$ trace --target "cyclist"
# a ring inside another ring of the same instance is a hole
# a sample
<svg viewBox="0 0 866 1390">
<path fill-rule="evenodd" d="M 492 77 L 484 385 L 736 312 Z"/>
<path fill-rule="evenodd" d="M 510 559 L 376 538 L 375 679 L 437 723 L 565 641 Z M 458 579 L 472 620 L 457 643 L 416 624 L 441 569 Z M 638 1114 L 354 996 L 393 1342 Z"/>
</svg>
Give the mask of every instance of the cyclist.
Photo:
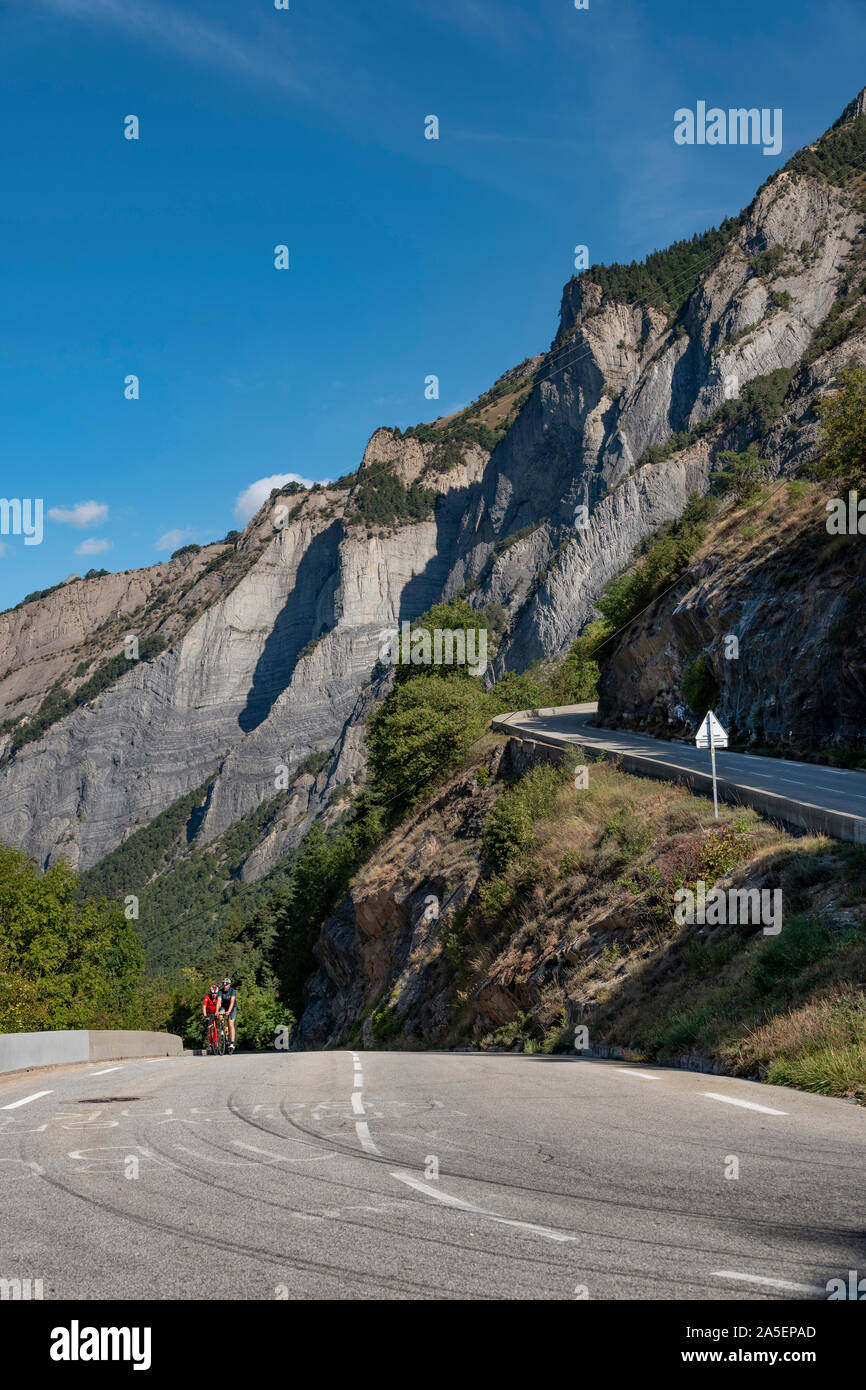
<svg viewBox="0 0 866 1390">
<path fill-rule="evenodd" d="M 212 1019 L 222 1010 L 222 1003 L 220 993 L 216 985 L 212 984 L 203 999 L 202 1004 L 203 1018 L 206 1024 L 206 1039 L 210 1037 L 209 1031 Z"/>
<path fill-rule="evenodd" d="M 222 1010 L 226 1016 L 229 1032 L 229 1051 L 233 1052 L 235 1048 L 235 1029 L 237 1010 L 236 990 L 232 985 L 231 978 L 225 977 L 220 997 Z"/>
</svg>

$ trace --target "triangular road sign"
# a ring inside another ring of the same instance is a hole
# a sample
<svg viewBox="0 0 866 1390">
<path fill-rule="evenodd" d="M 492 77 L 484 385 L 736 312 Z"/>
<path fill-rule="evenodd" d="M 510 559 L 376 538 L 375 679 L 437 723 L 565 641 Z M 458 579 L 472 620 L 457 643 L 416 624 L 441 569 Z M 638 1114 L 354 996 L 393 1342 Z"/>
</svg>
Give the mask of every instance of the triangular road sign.
<svg viewBox="0 0 866 1390">
<path fill-rule="evenodd" d="M 726 748 L 728 744 L 728 735 L 713 712 L 709 710 L 702 720 L 695 739 L 697 747 L 702 748 Z"/>
</svg>

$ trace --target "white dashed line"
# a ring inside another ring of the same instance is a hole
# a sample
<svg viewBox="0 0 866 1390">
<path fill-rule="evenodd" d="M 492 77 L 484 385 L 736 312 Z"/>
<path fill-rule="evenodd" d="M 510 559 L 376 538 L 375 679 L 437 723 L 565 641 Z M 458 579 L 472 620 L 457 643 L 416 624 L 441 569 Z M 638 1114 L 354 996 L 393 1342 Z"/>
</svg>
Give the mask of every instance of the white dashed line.
<svg viewBox="0 0 866 1390">
<path fill-rule="evenodd" d="M 516 1219 L 509 1218 L 443 1192 L 421 1181 L 407 1172 L 392 1172 L 391 1176 L 418 1191 L 434 1198 L 446 1205 L 507 1225 L 546 1237 L 560 1243 L 576 1241 L 576 1237 L 555 1230 Z"/>
<path fill-rule="evenodd" d="M 95 1076 L 104 1075 L 122 1069 L 120 1065 L 91 1073 L 90 1075 Z"/>
<path fill-rule="evenodd" d="M 351 1097 L 353 1113 L 361 1115 L 365 1114 L 362 1098 L 360 1092 L 353 1092 Z"/>
<path fill-rule="evenodd" d="M 356 1121 L 355 1127 L 358 1138 L 365 1152 L 377 1156 L 382 1156 L 380 1152 L 372 1140 L 367 1123 L 364 1121 Z"/>
<path fill-rule="evenodd" d="M 637 1070 L 621 1068 L 617 1068 L 616 1070 L 624 1075 L 657 1081 L 661 1079 L 657 1076 Z"/>
<path fill-rule="evenodd" d="M 355 1075 L 354 1082 L 354 1088 L 357 1089 L 361 1088 L 363 1085 L 363 1076 L 361 1072 L 359 1072 Z"/>
<path fill-rule="evenodd" d="M 815 1293 L 826 1295 L 826 1288 L 808 1285 L 777 1279 L 733 1271 L 712 1271 L 712 1276 L 729 1279 L 792 1291 Z"/>
<path fill-rule="evenodd" d="M 780 1116 L 788 1114 L 787 1112 L 761 1105 L 757 1103 L 744 1100 L 728 1096 L 718 1093 L 702 1093 L 706 1098 L 710 1098 L 725 1103 L 748 1109 L 762 1113 Z"/>
<path fill-rule="evenodd" d="M 21 1099 L 3 1106 L 2 1109 L 7 1110 L 18 1108 L 44 1096 L 54 1093 L 49 1090 L 43 1090 Z"/>
</svg>

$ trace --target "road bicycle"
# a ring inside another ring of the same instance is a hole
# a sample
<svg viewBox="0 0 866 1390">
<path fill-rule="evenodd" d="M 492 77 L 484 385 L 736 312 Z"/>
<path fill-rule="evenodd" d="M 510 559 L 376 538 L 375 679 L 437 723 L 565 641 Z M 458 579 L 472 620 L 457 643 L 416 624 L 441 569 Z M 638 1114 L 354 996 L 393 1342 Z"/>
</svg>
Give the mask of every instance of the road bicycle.
<svg viewBox="0 0 866 1390">
<path fill-rule="evenodd" d="M 227 1048 L 227 1031 L 225 1018 L 224 1014 L 215 1014 L 208 1019 L 207 1030 L 207 1055 L 225 1055 Z"/>
</svg>

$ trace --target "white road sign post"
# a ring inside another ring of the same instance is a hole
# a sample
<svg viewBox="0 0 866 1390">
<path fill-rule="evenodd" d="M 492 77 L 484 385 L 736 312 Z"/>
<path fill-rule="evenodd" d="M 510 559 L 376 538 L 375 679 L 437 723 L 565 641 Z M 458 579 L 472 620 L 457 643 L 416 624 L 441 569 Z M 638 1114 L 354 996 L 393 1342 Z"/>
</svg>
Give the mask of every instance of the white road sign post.
<svg viewBox="0 0 866 1390">
<path fill-rule="evenodd" d="M 710 748 L 713 784 L 714 814 L 718 820 L 718 803 L 715 752 L 716 747 L 726 748 L 728 744 L 728 735 L 712 711 L 708 711 L 698 730 L 695 741 L 698 748 Z"/>
</svg>

